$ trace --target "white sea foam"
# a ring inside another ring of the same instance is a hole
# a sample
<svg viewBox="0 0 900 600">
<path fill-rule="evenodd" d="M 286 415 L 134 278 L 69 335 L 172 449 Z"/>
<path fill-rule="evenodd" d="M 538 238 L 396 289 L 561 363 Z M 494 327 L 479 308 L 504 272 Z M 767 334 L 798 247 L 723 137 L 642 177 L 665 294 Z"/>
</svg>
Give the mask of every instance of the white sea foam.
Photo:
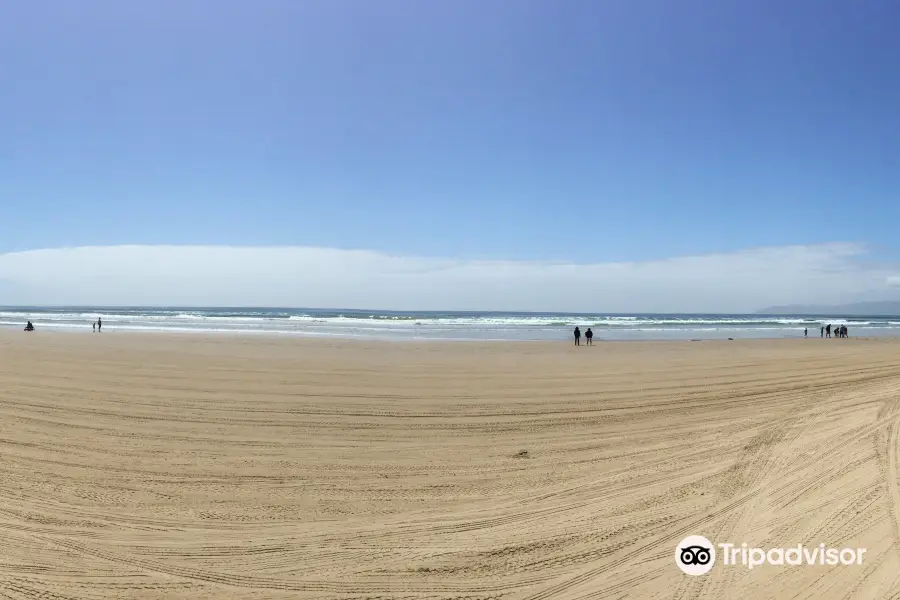
<svg viewBox="0 0 900 600">
<path fill-rule="evenodd" d="M 731 315 L 595 315 L 484 313 L 388 313 L 364 311 L 264 309 L 156 309 L 32 308 L 0 308 L 0 326 L 19 328 L 29 319 L 40 329 L 89 330 L 98 317 L 102 317 L 105 331 L 151 331 L 225 333 L 245 332 L 303 336 L 402 339 L 557 339 L 567 339 L 575 326 L 594 328 L 597 339 L 678 339 L 744 337 L 799 337 L 805 327 L 811 329 L 814 337 L 818 328 L 828 323 L 835 325 L 846 324 L 852 333 L 900 335 L 900 320 L 827 318 L 799 316 Z"/>
</svg>

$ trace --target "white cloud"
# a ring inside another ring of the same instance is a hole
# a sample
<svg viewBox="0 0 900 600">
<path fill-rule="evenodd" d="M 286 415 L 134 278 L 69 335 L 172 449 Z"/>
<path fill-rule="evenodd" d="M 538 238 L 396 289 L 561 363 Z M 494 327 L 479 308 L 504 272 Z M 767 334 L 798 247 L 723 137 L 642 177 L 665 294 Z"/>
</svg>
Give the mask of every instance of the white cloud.
<svg viewBox="0 0 900 600">
<path fill-rule="evenodd" d="M 684 257 L 642 262 L 583 264 L 519 261 L 479 261 L 390 256 L 376 252 L 304 247 L 132 246 L 52 249 L 0 254 L 0 305 L 177 305 L 333 307 L 411 310 L 418 309 L 650 312 L 747 312 L 775 304 L 824 304 L 886 298 L 900 279 L 899 270 L 865 261 L 866 247 L 855 244 L 832 244 L 761 248 L 732 253 Z"/>
</svg>

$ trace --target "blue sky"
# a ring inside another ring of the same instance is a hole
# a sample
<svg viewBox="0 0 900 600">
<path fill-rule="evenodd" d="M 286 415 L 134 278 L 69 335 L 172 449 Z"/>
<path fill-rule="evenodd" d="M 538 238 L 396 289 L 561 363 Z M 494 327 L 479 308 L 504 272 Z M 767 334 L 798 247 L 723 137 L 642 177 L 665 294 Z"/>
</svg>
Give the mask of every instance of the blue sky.
<svg viewBox="0 0 900 600">
<path fill-rule="evenodd" d="M 886 1 L 547 1 L 519 0 L 260 2 L 166 0 L 139 2 L 8 2 L 0 11 L 0 198 L 0 253 L 75 246 L 162 245 L 298 246 L 368 250 L 389 255 L 477 260 L 551 261 L 592 264 L 738 252 L 757 247 L 809 246 L 839 242 L 863 243 L 870 258 L 895 260 L 900 184 L 900 39 L 895 34 L 900 5 Z"/>
</svg>

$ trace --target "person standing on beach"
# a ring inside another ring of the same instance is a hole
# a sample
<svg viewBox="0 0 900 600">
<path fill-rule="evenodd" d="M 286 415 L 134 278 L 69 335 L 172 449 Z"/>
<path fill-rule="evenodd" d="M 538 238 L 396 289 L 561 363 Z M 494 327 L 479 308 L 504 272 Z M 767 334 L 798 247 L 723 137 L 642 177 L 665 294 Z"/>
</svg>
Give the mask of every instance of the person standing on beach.
<svg viewBox="0 0 900 600">
<path fill-rule="evenodd" d="M 97 323 L 96 322 L 92 322 L 92 328 L 93 332 L 96 332 Z"/>
<path fill-rule="evenodd" d="M 804 337 L 808 337 L 808 328 L 805 328 L 804 331 Z"/>
<path fill-rule="evenodd" d="M 593 332 L 592 331 L 589 327 L 585 333 L 586 343 L 588 345 L 592 345 Z"/>
<path fill-rule="evenodd" d="M 820 329 L 820 337 L 824 338 L 824 335 L 825 329 L 823 325 Z"/>
<path fill-rule="evenodd" d="M 825 336 L 826 338 L 830 338 L 831 336 L 831 324 L 827 324 L 825 328 Z"/>
<path fill-rule="evenodd" d="M 574 331 L 574 335 L 575 345 L 578 346 L 580 345 L 580 341 L 581 335 L 580 329 L 577 325 Z"/>
<path fill-rule="evenodd" d="M 97 331 L 100 332 L 102 327 L 102 321 L 100 317 L 98 317 L 97 324 Z"/>
</svg>

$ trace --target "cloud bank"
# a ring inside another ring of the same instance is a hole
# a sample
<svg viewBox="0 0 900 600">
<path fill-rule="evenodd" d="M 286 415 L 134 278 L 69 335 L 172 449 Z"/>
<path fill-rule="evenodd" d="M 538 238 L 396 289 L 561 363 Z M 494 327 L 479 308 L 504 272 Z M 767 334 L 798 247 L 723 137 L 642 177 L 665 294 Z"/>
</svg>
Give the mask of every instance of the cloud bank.
<svg viewBox="0 0 900 600">
<path fill-rule="evenodd" d="M 656 261 L 585 264 L 549 262 L 460 260 L 391 256 L 377 252 L 307 247 L 132 246 L 49 249 L 0 254 L 0 305 L 133 305 L 326 307 L 407 310 L 458 310 L 620 312 L 751 312 L 773 304 L 828 304 L 897 297 L 900 266 L 869 261 L 865 245 L 836 243 L 819 245 L 759 248 L 732 253 L 682 257 Z"/>
</svg>

